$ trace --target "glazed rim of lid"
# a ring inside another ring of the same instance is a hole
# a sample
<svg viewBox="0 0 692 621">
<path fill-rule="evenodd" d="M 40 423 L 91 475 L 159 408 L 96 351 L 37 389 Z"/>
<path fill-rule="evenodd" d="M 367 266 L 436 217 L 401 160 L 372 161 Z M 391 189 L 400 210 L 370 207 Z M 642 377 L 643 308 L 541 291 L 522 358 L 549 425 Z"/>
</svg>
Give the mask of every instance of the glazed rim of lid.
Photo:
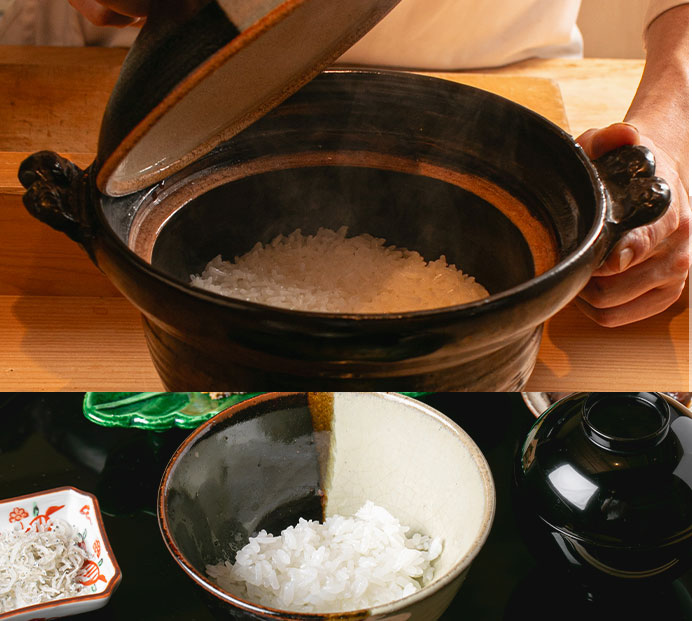
<svg viewBox="0 0 692 621">
<path fill-rule="evenodd" d="M 326 3 L 322 0 L 213 0 L 239 34 L 214 51 L 185 76 L 129 130 L 113 150 L 99 155 L 103 162 L 96 178 L 97 187 L 106 195 L 123 196 L 147 187 L 188 165 L 262 116 L 306 83 L 349 48 L 388 13 L 400 0 L 352 0 Z M 137 99 L 141 93 L 131 86 L 129 95 Z M 129 103 L 127 97 L 120 96 L 120 105 Z M 115 88 L 128 89 L 126 80 Z"/>
</svg>

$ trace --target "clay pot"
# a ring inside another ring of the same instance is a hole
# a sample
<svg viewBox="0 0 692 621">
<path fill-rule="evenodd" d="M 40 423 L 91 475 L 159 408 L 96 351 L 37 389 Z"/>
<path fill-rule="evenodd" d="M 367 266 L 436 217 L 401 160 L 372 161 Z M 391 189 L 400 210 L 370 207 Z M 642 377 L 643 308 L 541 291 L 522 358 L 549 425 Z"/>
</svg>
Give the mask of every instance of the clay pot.
<svg viewBox="0 0 692 621">
<path fill-rule="evenodd" d="M 613 246 L 628 230 L 659 218 L 669 204 L 669 188 L 654 173 L 653 157 L 644 147 L 624 147 L 592 163 L 568 134 L 526 108 L 484 91 L 433 78 L 381 71 L 330 71 L 319 76 L 271 112 L 188 167 L 147 188 L 121 197 L 104 195 L 96 186 L 102 156 L 84 173 L 53 153 L 37 153 L 22 164 L 20 179 L 29 190 L 23 200 L 31 213 L 79 242 L 102 271 L 142 313 L 147 341 L 156 367 L 168 390 L 215 388 L 261 390 L 286 387 L 338 389 L 453 390 L 514 390 L 526 383 L 535 363 L 543 322 L 574 298 Z M 230 258 L 297 228 L 313 234 L 319 226 L 337 228 L 344 224 L 352 235 L 366 232 L 421 253 L 428 261 L 444 255 L 487 287 L 491 297 L 469 304 L 435 310 L 381 315 L 348 315 L 291 311 L 228 298 L 191 287 L 188 278 L 219 252 Z"/>
</svg>

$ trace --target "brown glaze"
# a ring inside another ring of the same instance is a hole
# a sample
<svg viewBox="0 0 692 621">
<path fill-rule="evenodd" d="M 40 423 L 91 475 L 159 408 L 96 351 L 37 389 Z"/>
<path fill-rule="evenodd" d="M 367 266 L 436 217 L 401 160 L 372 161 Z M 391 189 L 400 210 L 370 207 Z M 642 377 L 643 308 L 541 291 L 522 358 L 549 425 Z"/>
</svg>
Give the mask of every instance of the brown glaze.
<svg viewBox="0 0 692 621">
<path fill-rule="evenodd" d="M 323 518 L 326 518 L 326 512 L 332 467 L 331 457 L 334 440 L 332 430 L 332 426 L 334 414 L 334 394 L 327 392 L 309 392 L 308 397 L 308 406 L 312 417 L 313 431 L 317 453 L 320 473 L 320 486 L 322 493 L 321 499 L 322 503 Z"/>
<path fill-rule="evenodd" d="M 310 392 L 308 395 L 308 402 L 313 422 L 313 427 L 316 432 L 330 432 L 332 428 L 332 424 L 334 413 L 334 394 L 325 392 Z"/>
</svg>

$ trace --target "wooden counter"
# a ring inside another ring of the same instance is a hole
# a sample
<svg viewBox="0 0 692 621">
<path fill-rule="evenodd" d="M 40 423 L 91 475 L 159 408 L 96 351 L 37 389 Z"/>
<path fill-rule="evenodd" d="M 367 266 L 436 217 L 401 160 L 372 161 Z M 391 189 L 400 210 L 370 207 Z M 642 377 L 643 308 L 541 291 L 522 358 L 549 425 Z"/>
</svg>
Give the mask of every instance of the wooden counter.
<svg viewBox="0 0 692 621">
<path fill-rule="evenodd" d="M 0 47 L 0 188 L 0 385 L 1 390 L 157 390 L 162 387 L 148 355 L 137 312 L 96 269 L 75 243 L 29 216 L 21 204 L 22 189 L 16 178 L 17 167 L 26 154 L 42 149 L 58 150 L 83 167 L 89 164 L 95 152 L 100 118 L 125 52 L 117 49 Z M 656 389 L 681 392 L 689 390 L 689 296 L 687 291 L 671 309 L 649 320 L 617 329 L 599 328 L 570 304 L 547 323 L 536 367 L 526 389 L 540 391 Z M 575 135 L 591 127 L 603 126 L 623 118 L 643 69 L 641 60 L 533 60 L 494 70 L 445 76 L 500 93 L 540 112 Z"/>
</svg>

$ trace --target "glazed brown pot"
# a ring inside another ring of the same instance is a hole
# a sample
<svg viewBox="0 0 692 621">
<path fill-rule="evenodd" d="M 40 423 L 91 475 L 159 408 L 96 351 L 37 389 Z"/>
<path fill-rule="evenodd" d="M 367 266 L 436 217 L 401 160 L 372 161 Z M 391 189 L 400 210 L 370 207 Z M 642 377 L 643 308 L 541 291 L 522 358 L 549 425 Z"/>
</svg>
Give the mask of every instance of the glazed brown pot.
<svg viewBox="0 0 692 621">
<path fill-rule="evenodd" d="M 653 157 L 644 147 L 624 147 L 592 163 L 570 136 L 544 118 L 505 99 L 477 89 L 427 77 L 376 71 L 329 71 L 322 74 L 266 116 L 185 169 L 144 190 L 121 197 L 104 196 L 96 187 L 99 159 L 84 173 L 53 153 L 37 153 L 22 164 L 19 177 L 28 190 L 23 200 L 31 213 L 81 243 L 97 265 L 143 314 L 145 332 L 154 363 L 168 390 L 215 388 L 257 390 L 291 387 L 303 389 L 512 390 L 524 385 L 534 367 L 543 322 L 573 299 L 624 232 L 658 218 L 669 204 L 669 188 L 654 173 Z M 429 261 L 443 255 L 482 282 L 491 293 L 489 298 L 457 307 L 386 315 L 347 315 L 292 311 L 228 298 L 189 286 L 189 278 L 220 252 L 230 258 L 297 228 L 312 234 L 320 226 L 336 228 L 344 224 L 351 234 L 368 233 L 419 252 Z"/>
</svg>

